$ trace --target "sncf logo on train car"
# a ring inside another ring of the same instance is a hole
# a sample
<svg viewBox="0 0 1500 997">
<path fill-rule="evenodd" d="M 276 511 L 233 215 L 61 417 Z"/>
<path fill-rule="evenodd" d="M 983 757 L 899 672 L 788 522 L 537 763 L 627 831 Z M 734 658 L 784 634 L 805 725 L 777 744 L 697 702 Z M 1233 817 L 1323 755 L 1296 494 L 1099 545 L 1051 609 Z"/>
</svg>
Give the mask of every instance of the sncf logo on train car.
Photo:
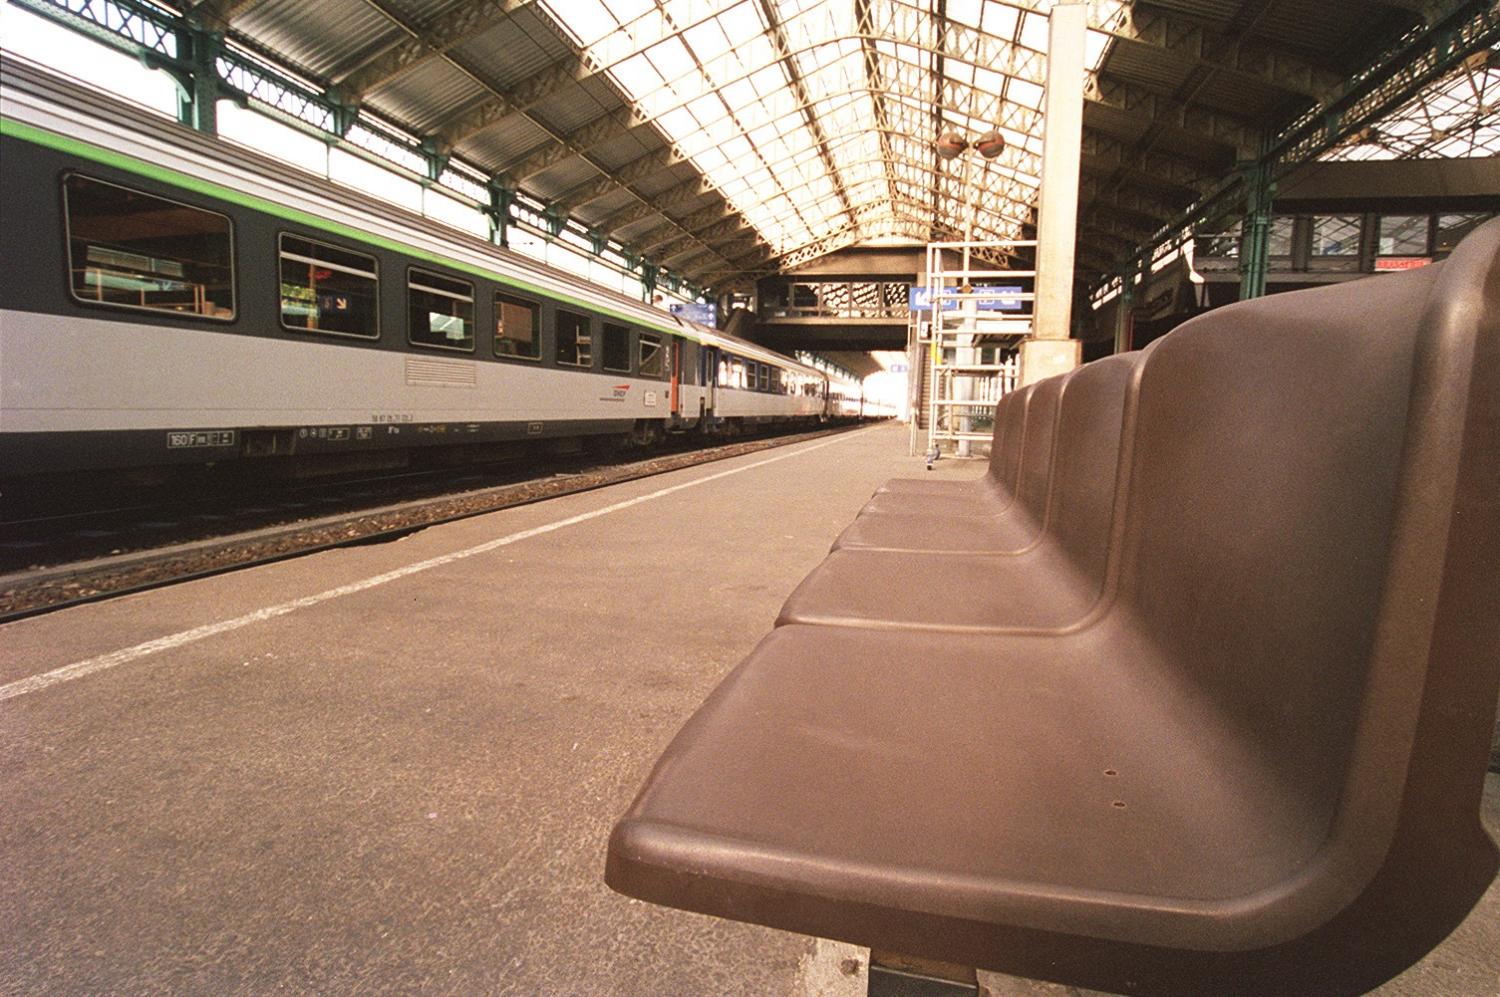
<svg viewBox="0 0 1500 997">
<path fill-rule="evenodd" d="M 599 396 L 598 400 L 602 401 L 617 402 L 623 402 L 628 396 L 631 386 L 627 383 L 612 386 L 609 394 Z"/>
</svg>

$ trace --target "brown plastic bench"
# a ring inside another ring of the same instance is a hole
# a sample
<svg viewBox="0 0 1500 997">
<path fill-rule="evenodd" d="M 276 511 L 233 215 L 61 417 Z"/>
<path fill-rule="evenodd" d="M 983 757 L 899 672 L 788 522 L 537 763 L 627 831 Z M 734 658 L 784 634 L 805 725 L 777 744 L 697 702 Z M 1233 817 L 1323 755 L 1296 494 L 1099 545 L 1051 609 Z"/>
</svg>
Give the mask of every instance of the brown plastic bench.
<svg viewBox="0 0 1500 997">
<path fill-rule="evenodd" d="M 610 839 L 606 881 L 618 891 L 653 902 L 919 956 L 1099 989 L 1156 993 L 1359 993 L 1417 960 L 1459 922 L 1495 875 L 1496 852 L 1477 819 L 1500 673 L 1500 308 L 1500 222 L 1489 222 L 1437 267 L 1233 305 L 1193 321 L 1152 345 L 1143 359 L 1119 543 L 1121 564 L 1108 611 L 1065 635 L 984 635 L 816 626 L 779 627 L 709 698 L 671 744 Z"/>
<path fill-rule="evenodd" d="M 927 477 L 890 479 L 876 490 L 876 494 L 888 493 L 947 494 L 976 493 L 984 487 L 987 479 L 999 479 L 1004 461 L 1002 455 L 1005 445 L 1005 436 L 1009 423 L 1011 406 L 1024 397 L 1024 388 L 1004 393 L 997 403 L 993 417 L 992 440 L 984 476 L 978 479 L 964 479 L 960 480 Z"/>
<path fill-rule="evenodd" d="M 988 517 L 860 516 L 849 531 L 865 528 L 858 538 L 884 542 L 886 549 L 839 548 L 809 575 L 785 602 L 776 623 L 900 628 L 921 627 L 973 632 L 1050 631 L 1079 625 L 1094 610 L 1105 591 L 1108 543 L 1114 508 L 1127 389 L 1134 375 L 1138 353 L 1103 360 L 1037 384 L 1027 422 L 1027 456 L 1023 459 L 1018 500 L 1005 512 Z M 924 543 L 958 549 L 921 550 Z"/>
<path fill-rule="evenodd" d="M 933 551 L 1012 554 L 1031 550 L 1043 529 L 1073 555 L 1086 575 L 1102 573 L 1102 558 L 1113 503 L 1126 387 L 1140 354 L 1132 353 L 1103 359 L 1056 379 L 1057 396 L 1046 424 L 1031 418 L 1027 423 L 1029 445 L 1047 447 L 1045 455 L 1023 461 L 1018 503 L 989 515 L 862 514 L 838 537 L 833 550 Z"/>
<path fill-rule="evenodd" d="M 1033 386 L 1029 385 L 1007 394 L 997 403 L 990 458 L 985 475 L 976 480 L 954 481 L 941 479 L 915 478 L 892 479 L 879 488 L 862 511 L 901 512 L 924 510 L 930 500 L 959 502 L 985 512 L 1000 511 L 1012 502 L 1020 472 L 1024 431 Z"/>
<path fill-rule="evenodd" d="M 1012 519 L 1019 513 L 1034 537 L 1044 513 L 1058 402 L 1062 383 L 1072 372 L 1022 388 L 1018 404 L 1021 408 L 1017 459 L 1013 463 L 1015 477 L 981 488 L 959 493 L 952 492 L 921 494 L 878 491 L 863 508 L 856 521 L 894 526 L 898 536 L 903 522 L 913 517 L 945 520 L 957 516 L 970 516 L 995 521 L 997 517 Z M 1008 467 L 1010 446 L 1002 449 L 1002 458 Z M 895 517 L 895 523 L 886 523 L 887 517 Z"/>
</svg>

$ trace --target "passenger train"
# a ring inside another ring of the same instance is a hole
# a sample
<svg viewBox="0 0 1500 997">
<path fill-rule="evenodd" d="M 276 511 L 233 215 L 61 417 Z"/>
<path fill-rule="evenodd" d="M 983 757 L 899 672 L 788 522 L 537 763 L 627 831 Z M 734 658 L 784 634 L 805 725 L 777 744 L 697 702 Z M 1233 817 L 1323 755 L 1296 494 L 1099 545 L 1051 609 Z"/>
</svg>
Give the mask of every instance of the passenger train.
<svg viewBox="0 0 1500 997">
<path fill-rule="evenodd" d="M 6 221 L 0 232 L 0 480 L 39 474 L 260 460 L 259 466 L 338 468 L 403 463 L 416 452 L 470 455 L 514 447 L 516 441 L 628 440 L 644 445 L 673 432 L 735 433 L 768 423 L 809 423 L 861 416 L 857 386 L 833 384 L 824 372 L 753 344 L 689 322 L 492 244 L 248 150 L 147 114 L 9 57 L 0 69 L 0 195 Z"/>
</svg>

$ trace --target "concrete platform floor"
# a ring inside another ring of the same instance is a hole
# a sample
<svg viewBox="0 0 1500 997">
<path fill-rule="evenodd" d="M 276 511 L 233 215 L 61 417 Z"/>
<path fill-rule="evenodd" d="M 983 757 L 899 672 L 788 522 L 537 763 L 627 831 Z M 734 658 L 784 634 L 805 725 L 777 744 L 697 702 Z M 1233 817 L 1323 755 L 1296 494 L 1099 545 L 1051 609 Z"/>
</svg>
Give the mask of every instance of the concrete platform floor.
<svg viewBox="0 0 1500 997">
<path fill-rule="evenodd" d="M 905 429 L 885 426 L 430 529 L 394 543 L 338 551 L 22 621 L 0 633 L 0 993 L 407 993 L 609 995 L 791 994 L 799 989 L 797 966 L 812 944 L 799 936 L 649 906 L 614 895 L 601 882 L 606 835 L 668 738 L 769 627 L 782 601 L 883 479 L 922 473 L 920 460 L 905 457 Z M 1450 942 L 1385 990 L 1391 994 L 1500 994 L 1500 898 L 1495 887 Z M 978 464 L 943 460 L 932 475 L 977 477 Z M 1486 801 L 1491 829 L 1500 828 L 1500 784 L 1492 776 Z"/>
</svg>

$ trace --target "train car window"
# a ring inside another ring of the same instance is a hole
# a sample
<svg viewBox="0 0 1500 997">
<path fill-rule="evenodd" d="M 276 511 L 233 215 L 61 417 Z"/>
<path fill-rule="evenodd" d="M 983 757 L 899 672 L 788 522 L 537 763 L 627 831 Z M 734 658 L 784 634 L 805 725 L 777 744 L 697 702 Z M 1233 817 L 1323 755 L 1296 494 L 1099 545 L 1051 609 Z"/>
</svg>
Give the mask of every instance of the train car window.
<svg viewBox="0 0 1500 997">
<path fill-rule="evenodd" d="M 642 377 L 662 377 L 664 373 L 664 363 L 665 355 L 662 345 L 661 336 L 643 333 L 639 337 L 639 372 Z"/>
<path fill-rule="evenodd" d="M 588 367 L 592 366 L 592 346 L 591 319 L 587 316 L 559 309 L 556 313 L 557 351 L 557 363 L 571 366 Z"/>
<path fill-rule="evenodd" d="M 408 274 L 409 338 L 413 345 L 473 352 L 475 343 L 474 329 L 475 325 L 473 288 L 471 284 L 413 268 Z"/>
<path fill-rule="evenodd" d="M 602 365 L 605 370 L 624 372 L 630 372 L 629 330 L 625 327 L 605 322 L 602 327 Z"/>
<path fill-rule="evenodd" d="M 235 317 L 232 223 L 228 216 L 71 173 L 63 179 L 64 207 L 71 292 L 78 301 L 119 307 L 198 316 L 228 322 Z"/>
<path fill-rule="evenodd" d="M 774 393 L 783 394 L 787 393 L 783 390 L 782 373 L 782 369 L 772 367 L 770 373 L 770 385 L 771 389 Z"/>
<path fill-rule="evenodd" d="M 760 364 L 758 367 L 758 389 L 761 391 L 770 391 L 770 369 L 768 365 Z"/>
<path fill-rule="evenodd" d="M 374 339 L 379 335 L 378 278 L 377 261 L 372 257 L 339 249 L 284 233 L 279 236 L 280 310 L 282 326 L 298 330 Z"/>
<path fill-rule="evenodd" d="M 540 358 L 540 308 L 537 304 L 497 293 L 495 297 L 496 317 L 495 355 L 535 360 Z"/>
</svg>

